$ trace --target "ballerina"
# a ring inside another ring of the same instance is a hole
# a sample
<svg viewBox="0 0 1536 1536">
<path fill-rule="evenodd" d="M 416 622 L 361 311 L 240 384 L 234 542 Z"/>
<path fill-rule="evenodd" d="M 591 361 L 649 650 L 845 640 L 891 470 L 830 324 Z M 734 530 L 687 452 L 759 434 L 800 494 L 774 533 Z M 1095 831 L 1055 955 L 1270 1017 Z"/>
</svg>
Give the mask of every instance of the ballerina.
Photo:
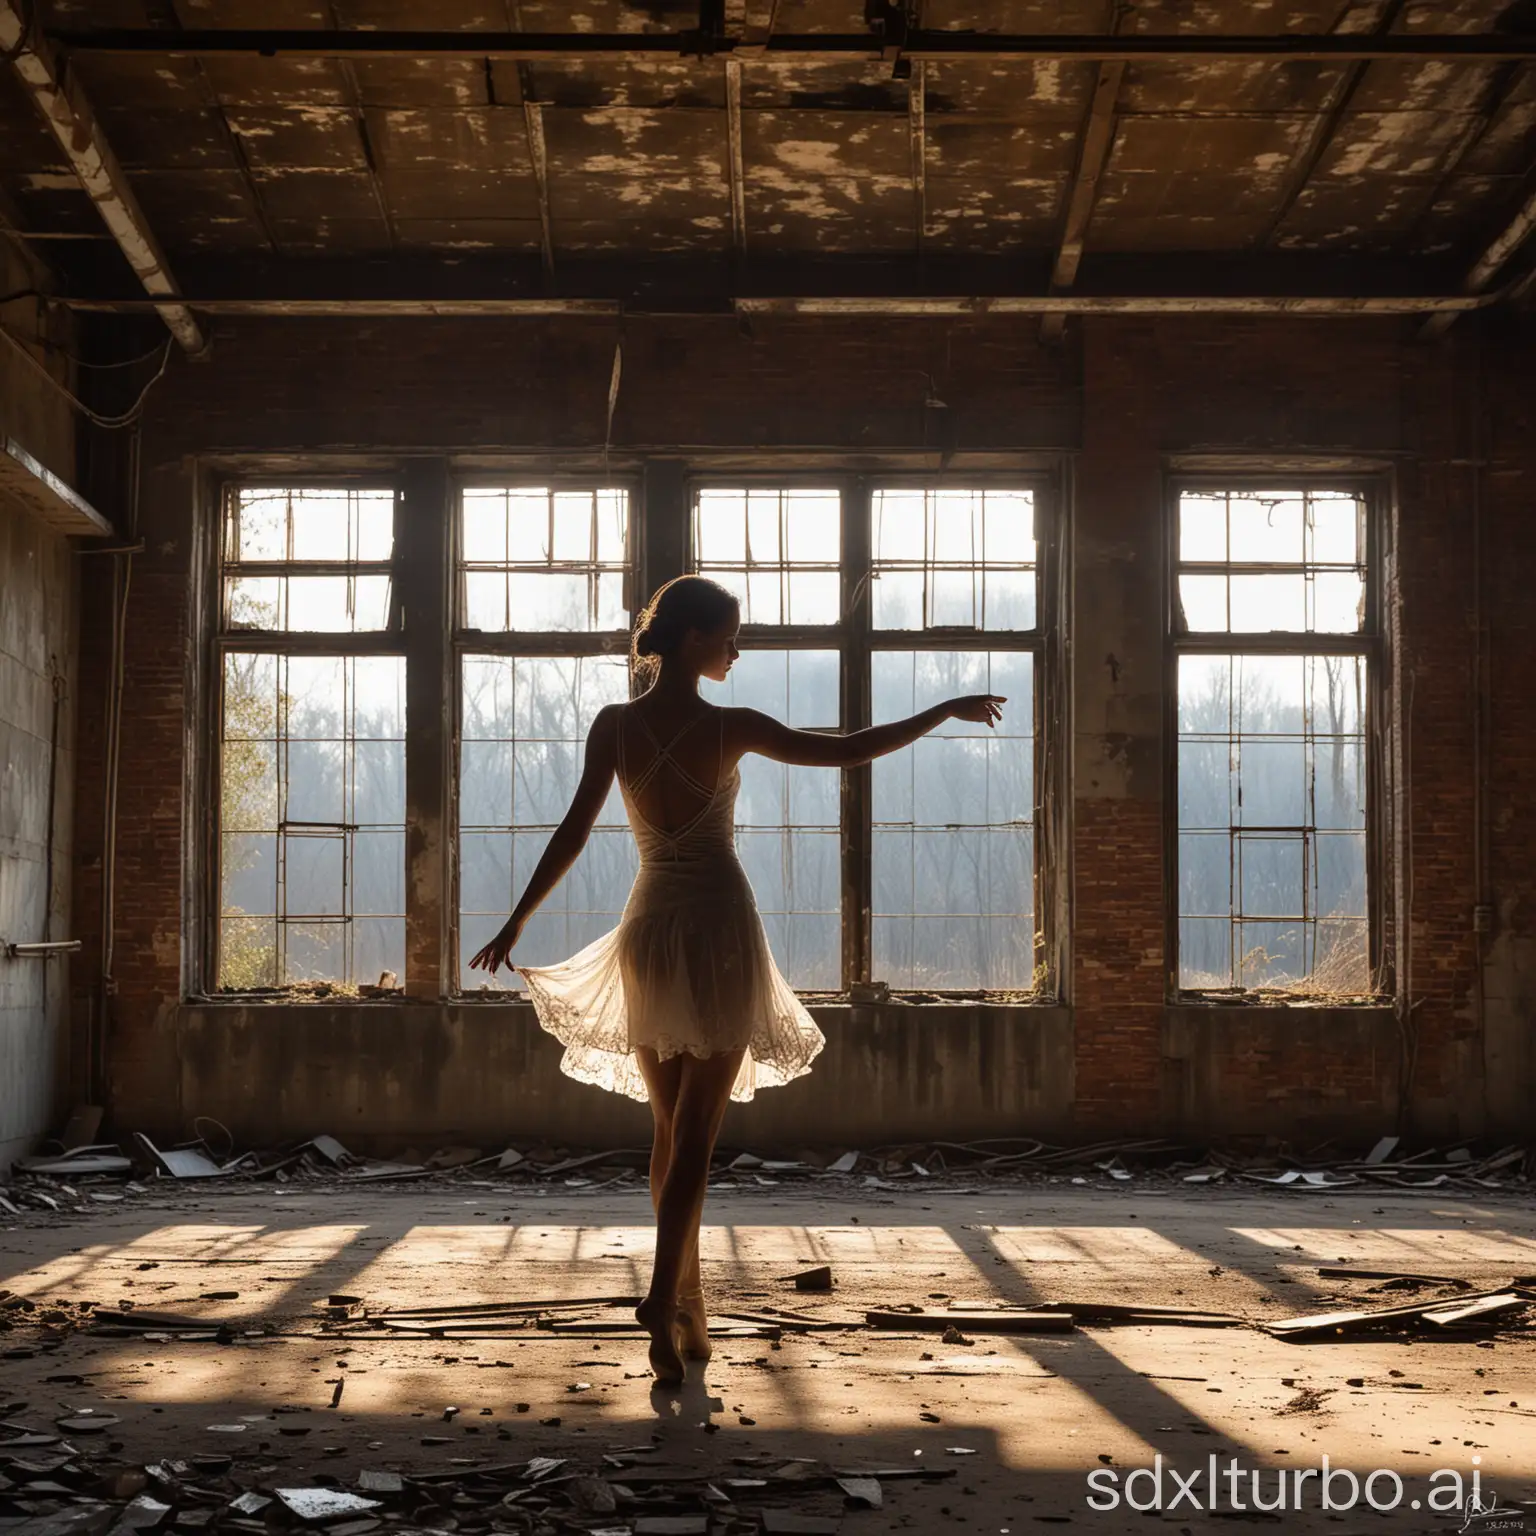
<svg viewBox="0 0 1536 1536">
<path fill-rule="evenodd" d="M 563 1043 L 562 1070 L 576 1079 L 649 1102 L 655 1121 L 649 1180 L 658 1231 L 651 1283 L 635 1315 L 650 1336 L 649 1361 L 659 1387 L 678 1385 L 685 1375 L 684 1359 L 708 1360 L 710 1347 L 699 1262 L 699 1232 L 710 1162 L 727 1103 L 806 1074 L 825 1038 L 776 966 L 733 839 L 740 759 L 752 752 L 791 765 L 851 768 L 907 746 L 951 718 L 995 726 L 1006 698 L 986 694 L 953 699 L 907 719 L 841 735 L 793 729 L 754 709 L 716 707 L 699 698 L 700 678 L 724 681 L 737 658 L 740 611 L 737 597 L 713 581 L 689 574 L 663 585 L 636 620 L 631 648 L 633 674 L 650 686 L 627 704 L 607 706 L 593 719 L 577 791 L 508 921 L 469 964 L 493 974 L 505 963 L 530 917 L 577 859 L 617 776 L 641 865 L 618 926 L 561 964 L 512 966 L 525 978 L 541 1027 Z"/>
</svg>

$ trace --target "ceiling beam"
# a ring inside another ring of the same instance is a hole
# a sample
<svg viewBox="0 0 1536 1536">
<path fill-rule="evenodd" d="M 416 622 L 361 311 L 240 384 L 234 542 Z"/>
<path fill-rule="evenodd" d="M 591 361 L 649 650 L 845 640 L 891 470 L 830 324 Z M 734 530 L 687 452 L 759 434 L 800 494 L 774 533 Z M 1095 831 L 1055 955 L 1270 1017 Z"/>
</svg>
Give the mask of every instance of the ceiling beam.
<svg viewBox="0 0 1536 1536">
<path fill-rule="evenodd" d="M 726 90 L 728 150 L 727 163 L 731 216 L 732 248 L 738 257 L 744 255 L 746 250 L 745 176 L 741 107 L 741 61 L 727 58 L 724 65 Z"/>
<path fill-rule="evenodd" d="M 355 298 L 226 297 L 188 300 L 198 311 L 217 316 L 392 318 L 427 317 L 590 317 L 622 314 L 735 314 L 823 316 L 970 317 L 1064 314 L 1201 314 L 1303 316 L 1356 316 L 1458 314 L 1490 307 L 1506 297 L 1498 290 L 1475 295 L 1064 295 L 944 296 L 858 295 L 701 297 L 689 308 L 673 300 L 650 310 L 644 301 L 582 298 Z M 132 313 L 152 307 L 151 300 L 74 297 L 57 301 L 74 311 Z"/>
<path fill-rule="evenodd" d="M 64 82 L 46 43 L 31 29 L 16 0 L 0 0 L 0 51 L 8 57 L 23 87 L 28 91 L 100 215 L 170 331 L 185 350 L 196 355 L 204 351 L 206 344 L 194 315 L 179 299 L 177 286 L 166 259 L 76 81 Z"/>
<path fill-rule="evenodd" d="M 1462 285 L 1466 294 L 1484 296 L 1488 285 L 1501 269 L 1536 233 L 1536 189 L 1533 189 L 1513 219 L 1484 251 L 1469 271 Z M 1420 330 L 1419 339 L 1428 341 L 1444 335 L 1461 311 L 1447 310 L 1435 313 Z M 1522 292 L 1527 284 L 1521 278 L 1513 286 Z"/>
<path fill-rule="evenodd" d="M 764 62 L 804 63 L 809 61 L 890 62 L 891 49 L 872 33 L 776 34 L 757 41 L 697 32 L 535 33 L 496 31 L 340 31 L 325 29 L 204 29 L 169 33 L 159 29 L 49 30 L 48 37 L 59 48 L 75 53 L 169 56 L 235 56 L 275 59 L 466 57 L 534 61 L 557 59 L 619 60 L 727 56 L 738 50 Z M 1384 36 L 1341 34 L 1221 35 L 1217 34 L 1125 35 L 1009 34 L 944 30 L 911 30 L 898 50 L 900 58 L 932 62 L 1032 60 L 1128 62 L 1252 58 L 1279 61 L 1458 61 L 1484 63 L 1536 59 L 1536 36 L 1507 33 L 1409 33 Z"/>
<path fill-rule="evenodd" d="M 1075 283 L 1098 193 L 1100 177 L 1108 161 L 1115 134 L 1117 99 L 1126 65 L 1117 61 L 1100 64 L 1068 200 L 1062 235 L 1051 277 L 1051 292 L 1064 292 Z M 1053 310 L 1042 322 L 1042 341 L 1056 343 L 1063 333 L 1067 312 Z"/>
<path fill-rule="evenodd" d="M 908 107 L 911 171 L 914 204 L 915 248 L 921 257 L 926 239 L 926 91 L 927 83 L 926 62 L 919 60 L 913 62 L 908 87 Z"/>
<path fill-rule="evenodd" d="M 553 273 L 555 263 L 547 154 L 542 104 L 529 99 L 525 90 L 523 104 L 530 162 L 535 181 L 540 223 L 541 247 L 541 261 L 546 274 Z"/>
</svg>

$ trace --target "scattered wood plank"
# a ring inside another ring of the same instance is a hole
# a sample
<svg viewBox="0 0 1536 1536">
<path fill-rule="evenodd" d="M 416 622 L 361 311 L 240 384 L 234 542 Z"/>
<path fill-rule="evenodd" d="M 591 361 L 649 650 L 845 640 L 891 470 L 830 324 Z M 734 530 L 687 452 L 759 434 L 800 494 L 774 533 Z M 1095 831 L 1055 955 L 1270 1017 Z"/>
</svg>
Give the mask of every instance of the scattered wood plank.
<svg viewBox="0 0 1536 1536">
<path fill-rule="evenodd" d="M 866 1324 L 877 1329 L 928 1332 L 943 1332 L 952 1327 L 965 1331 L 994 1334 L 1068 1332 L 1076 1328 L 1072 1315 L 1066 1311 L 962 1312 L 889 1312 L 879 1310 L 866 1312 Z"/>
<path fill-rule="evenodd" d="M 1444 1310 L 1431 1311 L 1424 1314 L 1423 1320 L 1439 1328 L 1453 1328 L 1472 1323 L 1484 1323 L 1530 1305 L 1529 1299 L 1517 1293 L 1505 1292 Z"/>
<path fill-rule="evenodd" d="M 1348 1309 L 1268 1322 L 1264 1327 L 1274 1336 L 1299 1340 L 1338 1336 L 1366 1331 L 1388 1324 L 1420 1318 L 1429 1312 L 1447 1308 L 1446 1297 L 1372 1310 Z M 1455 1299 L 1458 1305 L 1506 1293 L 1502 1291 L 1483 1291 L 1463 1295 Z"/>
<path fill-rule="evenodd" d="M 803 1333 L 833 1331 L 853 1326 L 848 1323 L 800 1318 L 792 1315 L 775 1315 L 768 1313 L 744 1311 L 726 1311 L 716 1315 L 739 1321 L 777 1327 L 793 1332 Z"/>
<path fill-rule="evenodd" d="M 822 1265 L 790 1275 L 779 1277 L 782 1282 L 794 1284 L 797 1290 L 806 1291 L 831 1291 L 833 1284 L 831 1265 Z"/>
<path fill-rule="evenodd" d="M 1386 1281 L 1391 1280 L 1401 1280 L 1435 1284 L 1451 1285 L 1463 1290 L 1471 1290 L 1472 1282 L 1456 1277 L 1423 1274 L 1394 1270 L 1378 1270 L 1346 1266 L 1319 1266 L 1317 1272 L 1320 1277 Z"/>
</svg>

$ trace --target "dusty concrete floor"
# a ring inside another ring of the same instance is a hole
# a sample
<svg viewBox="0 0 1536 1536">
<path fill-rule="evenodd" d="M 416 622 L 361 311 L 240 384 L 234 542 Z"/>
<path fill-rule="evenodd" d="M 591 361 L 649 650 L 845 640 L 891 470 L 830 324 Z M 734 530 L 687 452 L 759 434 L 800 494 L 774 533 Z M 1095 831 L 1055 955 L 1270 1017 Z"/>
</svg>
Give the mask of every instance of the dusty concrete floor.
<svg viewBox="0 0 1536 1536">
<path fill-rule="evenodd" d="M 1034 1530 L 1040 1521 L 1108 1531 L 1143 1529 L 1160 1516 L 1089 1508 L 1089 1496 L 1159 1456 L 1187 1478 L 1217 1457 L 1225 1515 L 1198 1512 L 1164 1477 L 1164 1530 L 1230 1530 L 1229 1462 L 1236 1457 L 1244 1506 L 1255 1469 L 1267 1503 L 1277 1474 L 1323 1464 L 1398 1473 L 1403 1503 L 1393 1512 L 1320 1510 L 1315 1477 L 1281 1522 L 1287 1531 L 1458 1530 L 1462 1517 L 1411 1510 L 1443 1468 L 1505 1505 L 1533 1501 L 1526 1525 L 1536 1531 L 1536 1329 L 1488 1340 L 1283 1342 L 1255 1329 L 1085 1328 L 1061 1337 L 977 1337 L 970 1347 L 858 1329 L 718 1344 L 713 1362 L 681 1392 L 653 1394 L 640 1341 L 531 1334 L 468 1341 L 270 1337 L 227 1345 L 72 1336 L 1 1366 L 9 1420 L 48 1423 L 66 1406 L 110 1410 L 123 1461 L 232 1451 L 245 1484 L 290 1484 L 322 1470 L 350 1488 L 361 1469 L 452 1470 L 458 1457 L 496 1465 L 539 1454 L 596 1461 L 619 1446 L 653 1446 L 652 1463 L 742 1477 L 738 1456 L 813 1457 L 840 1467 L 955 1467 L 947 1482 L 887 1482 L 883 1510 L 844 1510 L 837 1493 L 807 1495 L 795 1508 L 841 1516 L 843 1532 Z M 1536 1211 L 1503 1195 L 1481 1200 L 1397 1195 L 999 1187 L 968 1193 L 825 1194 L 762 1188 L 712 1192 L 706 1217 L 704 1269 L 714 1308 L 774 1304 L 858 1322 L 866 1306 L 1081 1299 L 1182 1303 L 1259 1320 L 1326 1308 L 1334 1297 L 1387 1305 L 1362 1282 L 1320 1279 L 1316 1265 L 1339 1263 L 1456 1276 L 1490 1287 L 1536 1271 Z M 174 1187 L 83 1217 L 28 1217 L 0 1232 L 0 1285 L 35 1300 L 118 1301 L 250 1323 L 300 1317 L 312 1329 L 312 1303 L 332 1292 L 357 1293 L 373 1305 L 438 1305 L 640 1291 L 651 1247 L 644 1193 L 427 1188 Z M 813 1262 L 831 1262 L 838 1281 L 832 1296 L 799 1295 L 775 1278 Z M 0 1345 L 35 1345 L 18 1329 Z"/>
</svg>

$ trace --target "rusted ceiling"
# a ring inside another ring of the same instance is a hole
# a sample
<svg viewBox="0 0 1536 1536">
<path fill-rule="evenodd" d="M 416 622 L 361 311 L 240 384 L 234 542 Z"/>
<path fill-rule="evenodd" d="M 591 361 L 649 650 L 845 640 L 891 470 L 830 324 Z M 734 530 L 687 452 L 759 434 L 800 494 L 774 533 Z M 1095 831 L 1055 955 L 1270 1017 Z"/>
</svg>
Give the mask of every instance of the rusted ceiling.
<svg viewBox="0 0 1536 1536">
<path fill-rule="evenodd" d="M 1095 61 L 927 62 L 899 80 L 888 63 L 688 59 L 542 62 L 138 56 L 81 52 L 68 61 L 170 260 L 217 254 L 293 258 L 540 253 L 546 227 L 551 258 L 732 255 L 734 174 L 742 249 L 748 259 L 832 254 L 1053 257 L 1059 248 L 1101 67 Z M 1357 253 L 1407 259 L 1455 253 L 1471 261 L 1529 195 L 1536 158 L 1536 66 L 1525 62 L 1212 60 L 1128 62 L 1114 83 L 1110 132 L 1083 234 L 1086 253 Z M 925 28 L 1125 35 L 1532 32 L 1536 22 L 1529 0 L 1141 0 L 1129 7 L 1098 0 L 925 0 Z M 319 0 L 53 0 L 42 7 L 45 28 L 295 28 L 657 32 L 696 26 L 700 8 L 686 0 Z M 0 186 L 38 232 L 100 236 L 100 220 L 8 70 L 0 80 Z M 769 26 L 803 34 L 863 30 L 863 0 L 726 0 L 727 31 L 761 37 Z M 739 153 L 734 155 L 728 70 L 737 69 Z"/>
</svg>

